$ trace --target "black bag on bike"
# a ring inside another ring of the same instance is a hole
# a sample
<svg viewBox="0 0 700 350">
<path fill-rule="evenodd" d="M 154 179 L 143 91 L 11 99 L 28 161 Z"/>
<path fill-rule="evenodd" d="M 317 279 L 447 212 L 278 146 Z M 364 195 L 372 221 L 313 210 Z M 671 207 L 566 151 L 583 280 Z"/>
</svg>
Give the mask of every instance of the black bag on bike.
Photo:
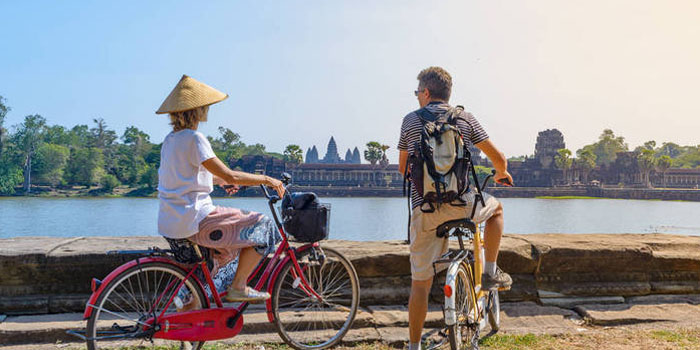
<svg viewBox="0 0 700 350">
<path fill-rule="evenodd" d="M 315 193 L 293 193 L 289 196 L 285 196 L 282 202 L 282 213 L 283 225 L 286 233 L 290 234 L 295 240 L 302 242 L 316 242 L 322 240 L 327 239 L 329 234 L 330 212 L 330 204 L 324 203 L 319 203 L 318 198 Z"/>
<path fill-rule="evenodd" d="M 463 107 L 457 106 L 443 114 L 435 115 L 424 107 L 417 112 L 423 126 L 421 134 L 421 140 L 414 145 L 414 150 L 409 159 L 410 171 L 410 179 L 416 190 L 424 200 L 420 208 L 424 212 L 432 212 L 442 204 L 461 205 L 467 205 L 464 197 L 469 188 L 468 173 L 471 160 L 471 156 L 456 121 L 463 116 Z"/>
</svg>

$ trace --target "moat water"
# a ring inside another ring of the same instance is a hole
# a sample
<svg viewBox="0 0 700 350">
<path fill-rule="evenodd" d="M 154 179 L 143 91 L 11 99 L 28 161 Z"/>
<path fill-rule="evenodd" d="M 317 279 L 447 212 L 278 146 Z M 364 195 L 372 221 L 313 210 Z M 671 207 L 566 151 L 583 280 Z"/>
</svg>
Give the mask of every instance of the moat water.
<svg viewBox="0 0 700 350">
<path fill-rule="evenodd" d="M 668 233 L 688 235 L 700 235 L 700 202 L 678 202 L 601 199 L 537 199 L 503 198 L 506 232 L 523 234 L 538 233 Z M 43 198 L 0 197 L 0 238 L 23 236 L 45 236 L 62 237 L 85 236 L 138 236 L 157 235 L 158 200 L 149 198 Z M 405 198 L 323 198 L 332 205 L 330 238 L 365 241 L 402 239 L 406 238 L 407 207 Z M 263 198 L 215 198 L 214 202 L 218 205 L 237 207 L 269 214 L 267 203 Z"/>
</svg>

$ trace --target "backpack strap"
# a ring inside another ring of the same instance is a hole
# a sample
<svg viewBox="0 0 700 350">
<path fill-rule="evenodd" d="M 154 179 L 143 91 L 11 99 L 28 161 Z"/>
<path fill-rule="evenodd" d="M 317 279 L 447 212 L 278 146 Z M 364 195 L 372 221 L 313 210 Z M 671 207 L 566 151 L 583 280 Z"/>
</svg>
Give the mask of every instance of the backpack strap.
<svg viewBox="0 0 700 350">
<path fill-rule="evenodd" d="M 424 107 L 420 109 L 416 111 L 416 112 L 420 119 L 422 124 L 426 124 L 428 122 L 433 122 L 437 120 L 439 118 L 435 114 L 431 112 L 425 107 Z"/>
</svg>

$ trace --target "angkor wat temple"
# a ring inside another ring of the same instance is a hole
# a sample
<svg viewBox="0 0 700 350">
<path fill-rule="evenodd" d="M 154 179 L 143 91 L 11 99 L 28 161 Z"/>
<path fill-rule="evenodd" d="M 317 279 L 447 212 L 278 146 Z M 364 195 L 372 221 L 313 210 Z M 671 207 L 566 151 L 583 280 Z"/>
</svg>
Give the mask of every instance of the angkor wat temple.
<svg viewBox="0 0 700 350">
<path fill-rule="evenodd" d="M 332 135 L 327 145 L 327 151 L 325 155 L 322 159 L 319 159 L 318 151 L 315 145 L 311 148 L 307 149 L 305 160 L 305 164 L 361 164 L 361 158 L 359 150 L 356 146 L 352 152 L 348 148 L 343 159 L 341 159 L 339 155 L 336 143 Z"/>
<path fill-rule="evenodd" d="M 301 164 L 286 163 L 282 160 L 268 156 L 245 156 L 229 165 L 248 172 L 266 174 L 278 178 L 284 170 L 291 173 L 295 184 L 305 186 L 360 188 L 375 187 L 402 188 L 403 180 L 396 164 L 381 163 L 374 165 L 361 163 L 360 152 L 357 147 L 351 152 L 348 148 L 344 159 L 340 158 L 335 140 L 331 136 L 325 156 L 319 160 L 317 146 L 310 147 L 306 153 L 305 163 Z M 564 177 L 564 172 L 555 166 L 555 157 L 559 149 L 566 148 L 563 135 L 558 129 L 548 129 L 538 133 L 535 145 L 534 155 L 521 160 L 509 160 L 509 170 L 517 187 L 587 186 L 606 186 L 645 187 L 644 179 L 637 164 L 635 152 L 620 152 L 612 164 L 586 171 L 572 167 Z M 648 177 L 652 187 L 685 188 L 697 188 L 700 184 L 700 169 L 667 169 L 664 173 L 654 172 Z M 475 164 L 490 167 L 488 160 L 481 157 L 481 152 L 473 146 L 472 155 Z"/>
</svg>

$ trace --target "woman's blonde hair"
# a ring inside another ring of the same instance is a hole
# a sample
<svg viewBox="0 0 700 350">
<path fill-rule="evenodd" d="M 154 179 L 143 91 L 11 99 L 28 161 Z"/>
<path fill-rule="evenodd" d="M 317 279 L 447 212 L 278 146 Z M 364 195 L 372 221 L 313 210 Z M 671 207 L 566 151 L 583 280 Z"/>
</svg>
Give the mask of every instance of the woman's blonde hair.
<svg viewBox="0 0 700 350">
<path fill-rule="evenodd" d="M 180 112 L 170 113 L 169 115 L 171 120 L 170 125 L 172 125 L 174 131 L 178 131 L 186 129 L 195 129 L 195 128 L 199 122 L 206 121 L 208 112 L 209 106 L 204 106 Z"/>
</svg>

